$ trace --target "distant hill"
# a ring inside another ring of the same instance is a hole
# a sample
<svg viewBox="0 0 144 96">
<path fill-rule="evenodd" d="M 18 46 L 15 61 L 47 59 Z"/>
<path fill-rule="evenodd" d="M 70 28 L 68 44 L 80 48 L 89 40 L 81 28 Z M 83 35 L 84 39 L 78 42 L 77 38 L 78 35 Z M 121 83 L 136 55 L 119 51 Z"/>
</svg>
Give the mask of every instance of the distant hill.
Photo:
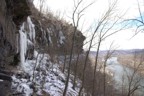
<svg viewBox="0 0 144 96">
<path fill-rule="evenodd" d="M 114 55 L 120 55 L 120 54 L 124 55 L 128 54 L 127 55 L 135 54 L 139 54 L 144 53 L 144 49 L 130 49 L 128 50 L 115 50 L 113 54 Z M 108 50 L 104 50 L 99 52 L 100 55 L 104 55 L 107 54 Z M 91 51 L 90 53 L 91 55 L 95 55 L 96 53 L 96 51 Z"/>
</svg>

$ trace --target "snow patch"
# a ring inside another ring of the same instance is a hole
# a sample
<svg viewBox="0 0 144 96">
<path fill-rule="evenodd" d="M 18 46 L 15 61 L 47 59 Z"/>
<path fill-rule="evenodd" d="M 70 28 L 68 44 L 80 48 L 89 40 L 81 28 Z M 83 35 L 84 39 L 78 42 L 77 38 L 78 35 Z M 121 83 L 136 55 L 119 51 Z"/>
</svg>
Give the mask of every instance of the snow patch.
<svg viewBox="0 0 144 96">
<path fill-rule="evenodd" d="M 0 82 L 3 82 L 2 78 L 1 80 L 0 78 Z"/>
<path fill-rule="evenodd" d="M 17 76 L 12 76 L 13 81 L 12 84 L 12 89 L 15 88 L 16 88 L 16 92 L 14 93 L 20 93 L 24 95 L 25 96 L 31 96 L 33 92 L 33 91 L 34 90 L 29 87 L 31 83 L 32 82 L 30 82 L 26 79 L 19 79 L 15 77 Z"/>
<path fill-rule="evenodd" d="M 60 64 L 55 64 L 50 61 L 50 56 L 47 54 L 38 54 L 36 51 L 37 57 L 37 59 L 33 60 L 26 60 L 24 68 L 25 68 L 25 72 L 24 73 L 28 74 L 29 78 L 30 79 L 20 78 L 13 76 L 13 84 L 12 86 L 19 92 L 23 92 L 25 94 L 29 94 L 25 96 L 31 96 L 32 92 L 34 92 L 40 95 L 41 96 L 43 95 L 43 91 L 49 94 L 51 95 L 49 96 L 62 96 L 64 88 L 65 88 L 66 77 L 64 73 L 60 70 L 59 65 Z M 80 81 L 78 80 L 77 80 L 78 82 L 77 83 L 79 87 L 76 87 L 76 90 L 73 90 L 72 85 L 73 87 L 72 80 L 70 80 L 69 83 L 67 94 L 67 96 L 77 96 L 78 94 L 79 89 L 80 85 Z M 35 90 L 33 90 L 30 88 L 31 84 L 33 84 L 35 88 Z M 21 91 L 24 90 L 26 91 Z M 19 83 L 16 83 L 17 82 Z"/>
</svg>

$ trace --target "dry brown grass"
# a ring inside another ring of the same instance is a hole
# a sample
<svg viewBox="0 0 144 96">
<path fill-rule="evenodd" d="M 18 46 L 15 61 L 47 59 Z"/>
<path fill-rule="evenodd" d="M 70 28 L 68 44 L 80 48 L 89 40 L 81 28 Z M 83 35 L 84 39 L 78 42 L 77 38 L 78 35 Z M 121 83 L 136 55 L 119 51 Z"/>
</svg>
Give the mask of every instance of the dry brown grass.
<svg viewBox="0 0 144 96">
<path fill-rule="evenodd" d="M 121 64 L 126 65 L 130 65 L 131 64 L 133 60 L 131 59 L 133 59 L 133 55 L 128 55 L 130 54 L 126 55 L 122 55 L 122 54 L 116 57 L 118 57 L 118 62 Z"/>
</svg>

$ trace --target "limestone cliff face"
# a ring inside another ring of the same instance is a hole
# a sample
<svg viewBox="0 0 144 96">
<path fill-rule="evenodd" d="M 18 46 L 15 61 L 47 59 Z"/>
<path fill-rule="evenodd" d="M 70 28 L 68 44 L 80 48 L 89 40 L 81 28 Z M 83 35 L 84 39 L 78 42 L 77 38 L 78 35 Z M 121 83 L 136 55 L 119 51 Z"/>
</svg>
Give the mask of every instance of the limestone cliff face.
<svg viewBox="0 0 144 96">
<path fill-rule="evenodd" d="M 49 53 L 56 54 L 69 54 L 70 51 L 72 46 L 71 46 L 73 41 L 72 40 L 74 29 L 74 27 L 72 25 L 57 19 L 57 18 L 52 15 L 50 18 L 50 15 L 45 16 L 43 15 L 39 15 L 40 11 L 39 13 L 32 5 L 29 0 L 1 0 L 0 7 L 0 66 L 7 65 L 13 63 L 17 63 L 19 57 L 20 49 L 20 35 L 19 31 L 22 25 L 26 25 L 25 26 L 23 30 L 25 31 L 25 34 L 30 34 L 28 33 L 31 29 L 28 27 L 28 16 L 34 25 L 35 35 L 35 41 L 32 40 L 33 44 L 33 47 L 31 48 L 27 48 L 25 56 L 29 52 L 33 53 L 34 49 L 43 51 L 43 50 Z M 84 51 L 82 50 L 83 42 L 85 38 L 79 30 L 77 30 L 76 33 L 74 45 L 74 53 L 80 52 Z M 29 35 L 26 37 L 29 38 Z M 30 47 L 32 46 L 27 46 Z"/>
<path fill-rule="evenodd" d="M 27 4 L 26 0 L 1 0 L 0 7 L 0 66 L 6 65 L 12 63 L 17 50 L 18 42 L 17 43 L 18 39 L 18 35 L 19 37 L 17 30 L 18 32 L 18 28 L 21 23 L 22 22 L 26 19 L 29 14 L 30 16 L 30 10 Z"/>
<path fill-rule="evenodd" d="M 63 55 L 65 54 L 69 54 L 72 46 L 73 39 L 74 27 L 73 28 L 72 24 L 69 24 L 63 21 L 61 21 L 55 18 L 56 17 L 52 17 L 46 18 L 48 17 L 42 17 L 40 16 L 38 17 L 35 15 L 32 16 L 33 20 L 33 21 L 36 26 L 35 25 L 36 33 L 36 40 L 38 45 L 42 47 L 43 45 L 43 48 L 47 48 L 48 53 L 49 52 L 53 52 L 55 54 L 59 54 Z M 85 38 L 82 33 L 78 30 L 76 30 L 75 34 L 74 49 L 73 53 L 77 53 L 80 52 L 80 54 L 83 50 L 83 42 L 85 39 Z M 40 20 L 39 17 L 41 17 L 42 18 Z"/>
</svg>

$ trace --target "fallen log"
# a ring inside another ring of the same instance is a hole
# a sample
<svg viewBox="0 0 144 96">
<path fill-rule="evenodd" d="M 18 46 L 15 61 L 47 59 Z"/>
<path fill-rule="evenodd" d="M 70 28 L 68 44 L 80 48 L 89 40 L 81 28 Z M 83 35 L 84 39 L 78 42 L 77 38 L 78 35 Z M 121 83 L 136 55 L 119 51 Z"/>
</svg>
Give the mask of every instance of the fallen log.
<svg viewBox="0 0 144 96">
<path fill-rule="evenodd" d="M 12 79 L 11 76 L 5 75 L 7 74 L 0 73 L 0 79 L 3 80 L 10 81 L 11 83 Z"/>
<path fill-rule="evenodd" d="M 12 75 L 13 73 L 13 72 L 6 70 L 1 70 L 0 68 L 0 73 L 2 73 L 8 75 Z"/>
</svg>

